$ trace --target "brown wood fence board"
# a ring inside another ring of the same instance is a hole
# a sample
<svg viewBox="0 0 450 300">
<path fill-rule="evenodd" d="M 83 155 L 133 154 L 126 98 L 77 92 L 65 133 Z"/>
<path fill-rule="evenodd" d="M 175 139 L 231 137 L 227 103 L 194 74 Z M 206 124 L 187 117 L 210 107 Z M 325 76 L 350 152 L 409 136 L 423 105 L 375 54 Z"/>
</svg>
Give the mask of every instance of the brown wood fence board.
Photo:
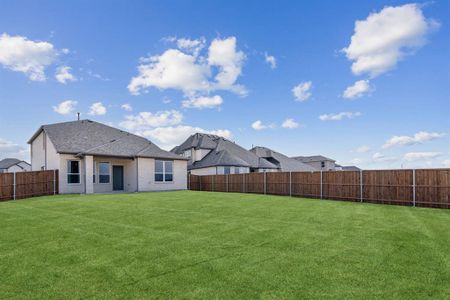
<svg viewBox="0 0 450 300">
<path fill-rule="evenodd" d="M 192 190 L 255 193 L 281 195 L 351 201 L 359 201 L 372 203 L 444 208 L 450 208 L 450 169 L 420 169 L 416 170 L 380 170 L 356 171 L 275 172 L 222 175 L 191 176 L 190 181 Z"/>
<path fill-rule="evenodd" d="M 228 191 L 231 192 L 239 192 L 243 193 L 245 192 L 245 188 L 244 184 L 245 184 L 244 174 L 231 174 L 229 175 L 228 176 Z"/>
<path fill-rule="evenodd" d="M 289 172 L 268 172 L 270 173 L 266 173 L 266 193 L 268 194 L 281 195 L 290 195 L 290 187 Z"/>
<path fill-rule="evenodd" d="M 5 201 L 13 198 L 13 173 L 0 173 L 0 201 Z"/>
<path fill-rule="evenodd" d="M 264 173 L 248 173 L 246 174 L 245 175 L 245 189 L 246 193 L 255 193 L 264 194 Z"/>
<path fill-rule="evenodd" d="M 360 201 L 360 171 L 348 171 L 344 172 L 340 171 L 328 171 L 322 173 L 323 179 L 322 178 L 323 192 L 323 199 L 332 199 L 352 201 Z"/>
<path fill-rule="evenodd" d="M 15 187 L 15 199 L 20 199 L 38 196 L 58 194 L 58 171 L 50 170 L 46 171 L 33 171 L 27 172 L 7 173 L 0 174 L 0 201 L 9 200 L 14 199 L 14 185 Z M 15 177 L 15 183 L 14 180 L 14 175 Z"/>
<path fill-rule="evenodd" d="M 428 207 L 446 208 L 450 208 L 450 170 L 442 169 L 425 170 L 416 170 L 416 202 L 417 206 Z"/>
<path fill-rule="evenodd" d="M 315 198 L 320 198 L 321 195 L 320 190 L 320 172 L 291 172 L 292 186 L 292 196 L 308 197 Z"/>
</svg>

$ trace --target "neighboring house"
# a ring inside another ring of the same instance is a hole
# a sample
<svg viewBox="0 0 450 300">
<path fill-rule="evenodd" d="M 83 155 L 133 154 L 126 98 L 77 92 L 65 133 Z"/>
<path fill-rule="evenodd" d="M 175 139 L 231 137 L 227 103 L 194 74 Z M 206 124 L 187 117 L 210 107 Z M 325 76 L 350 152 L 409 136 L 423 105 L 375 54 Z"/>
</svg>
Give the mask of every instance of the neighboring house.
<svg viewBox="0 0 450 300">
<path fill-rule="evenodd" d="M 336 170 L 341 171 L 360 171 L 361 169 L 355 166 L 344 166 L 337 164 L 335 165 L 336 169 Z"/>
<path fill-rule="evenodd" d="M 0 161 L 0 173 L 12 173 L 17 172 L 30 171 L 32 166 L 28 163 L 24 161 L 18 159 L 12 158 L 6 158 Z"/>
<path fill-rule="evenodd" d="M 291 157 L 311 166 L 317 170 L 328 171 L 332 171 L 336 169 L 335 162 L 335 160 L 325 157 L 321 155 L 317 155 L 313 156 L 303 156 Z"/>
<path fill-rule="evenodd" d="M 318 170 L 311 166 L 293 158 L 290 158 L 285 155 L 268 148 L 258 146 L 251 149 L 250 151 L 254 153 L 259 157 L 263 158 L 277 166 L 279 170 L 284 172 L 307 171 L 314 171 Z"/>
<path fill-rule="evenodd" d="M 31 146 L 31 160 L 32 170 L 42 170 L 59 169 L 59 193 L 101 193 L 117 191 L 125 191 L 129 192 L 144 191 L 178 190 L 187 188 L 187 159 L 163 150 L 145 138 L 90 120 L 75 121 L 41 126 L 28 142 Z"/>
<path fill-rule="evenodd" d="M 190 136 L 185 142 L 171 150 L 174 153 L 182 155 L 189 159 L 188 168 L 191 174 L 198 175 L 231 174 L 257 172 L 267 172 L 278 171 L 278 167 L 274 164 L 261 157 L 222 137 L 208 134 L 197 133 Z"/>
</svg>

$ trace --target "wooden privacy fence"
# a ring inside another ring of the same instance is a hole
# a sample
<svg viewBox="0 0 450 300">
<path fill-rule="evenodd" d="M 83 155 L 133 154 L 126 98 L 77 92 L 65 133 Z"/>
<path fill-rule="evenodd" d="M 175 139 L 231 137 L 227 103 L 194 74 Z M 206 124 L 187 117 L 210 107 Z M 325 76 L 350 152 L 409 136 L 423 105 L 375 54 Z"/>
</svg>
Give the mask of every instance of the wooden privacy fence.
<svg viewBox="0 0 450 300">
<path fill-rule="evenodd" d="M 211 175 L 202 176 L 188 175 L 188 186 L 190 190 L 224 192 L 255 193 L 304 197 L 374 203 L 443 208 L 450 208 L 450 169 L 418 169 L 416 170 L 380 170 L 346 171 L 286 172 L 252 173 L 245 174 Z"/>
<path fill-rule="evenodd" d="M 46 171 L 35 171 L 11 173 L 0 173 L 0 201 L 13 200 L 37 196 L 50 195 L 58 194 L 58 170 L 48 170 Z"/>
</svg>

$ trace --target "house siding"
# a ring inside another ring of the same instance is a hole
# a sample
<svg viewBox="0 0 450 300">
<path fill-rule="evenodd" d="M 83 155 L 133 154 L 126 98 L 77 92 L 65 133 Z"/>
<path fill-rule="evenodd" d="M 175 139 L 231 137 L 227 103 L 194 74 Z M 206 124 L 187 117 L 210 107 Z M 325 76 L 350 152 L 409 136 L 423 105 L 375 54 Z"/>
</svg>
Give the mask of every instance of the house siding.
<svg viewBox="0 0 450 300">
<path fill-rule="evenodd" d="M 155 176 L 155 159 L 151 158 L 138 158 L 138 181 L 139 191 L 152 191 L 175 190 L 182 190 L 187 189 L 187 161 L 181 160 L 174 160 L 173 169 L 173 182 L 155 182 L 154 178 Z"/>
</svg>

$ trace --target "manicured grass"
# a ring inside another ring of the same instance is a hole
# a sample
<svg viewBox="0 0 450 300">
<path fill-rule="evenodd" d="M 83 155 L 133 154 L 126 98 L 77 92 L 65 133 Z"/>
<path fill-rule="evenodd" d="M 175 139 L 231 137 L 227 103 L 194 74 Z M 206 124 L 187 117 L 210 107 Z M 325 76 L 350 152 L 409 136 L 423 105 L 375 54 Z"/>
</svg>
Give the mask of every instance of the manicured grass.
<svg viewBox="0 0 450 300">
<path fill-rule="evenodd" d="M 47 197 L 0 203 L 0 298 L 59 298 L 121 298 L 125 299 L 146 298 L 242 298 L 319 298 L 450 299 L 450 210 L 442 210 L 326 201 L 259 195 L 183 191 L 179 192 Z"/>
</svg>

